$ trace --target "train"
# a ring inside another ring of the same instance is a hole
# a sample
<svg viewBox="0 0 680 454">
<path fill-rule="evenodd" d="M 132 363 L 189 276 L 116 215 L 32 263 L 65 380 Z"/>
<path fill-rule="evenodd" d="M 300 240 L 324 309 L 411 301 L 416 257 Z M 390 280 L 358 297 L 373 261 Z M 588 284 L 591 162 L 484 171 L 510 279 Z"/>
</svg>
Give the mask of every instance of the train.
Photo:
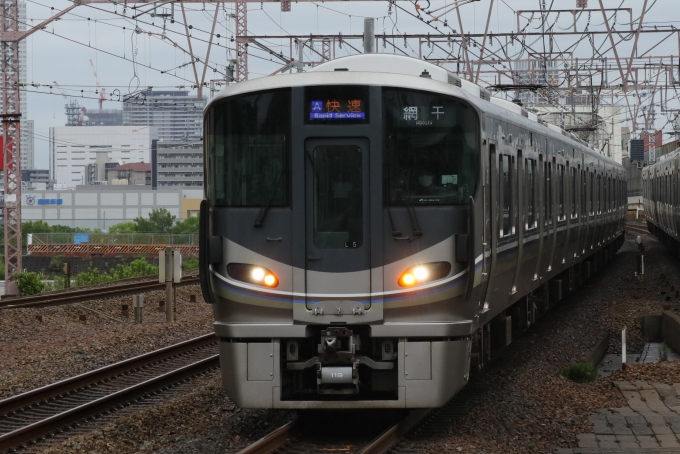
<svg viewBox="0 0 680 454">
<path fill-rule="evenodd" d="M 202 295 L 212 305 L 224 390 L 237 406 L 248 408 L 304 409 L 423 408 L 439 407 L 466 385 L 472 372 L 481 368 L 541 315 L 612 258 L 624 241 L 624 224 L 627 207 L 625 170 L 620 164 L 592 149 L 575 135 L 543 121 L 517 103 L 490 96 L 490 92 L 445 69 L 419 59 L 387 54 L 364 54 L 334 59 L 304 72 L 260 78 L 228 86 L 211 100 L 204 111 L 205 199 L 201 202 L 199 260 Z"/>
<path fill-rule="evenodd" d="M 657 162 L 642 169 L 643 206 L 648 230 L 673 252 L 676 257 L 680 258 L 680 203 L 678 175 L 680 171 L 680 148 L 661 157 Z"/>
</svg>

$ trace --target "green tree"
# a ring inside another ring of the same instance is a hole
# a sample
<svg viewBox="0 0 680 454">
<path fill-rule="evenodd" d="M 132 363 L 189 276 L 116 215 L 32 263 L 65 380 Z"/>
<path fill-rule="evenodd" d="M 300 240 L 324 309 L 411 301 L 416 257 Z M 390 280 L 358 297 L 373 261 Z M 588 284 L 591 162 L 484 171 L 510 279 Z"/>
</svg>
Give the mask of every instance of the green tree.
<svg viewBox="0 0 680 454">
<path fill-rule="evenodd" d="M 177 234 L 195 234 L 199 233 L 199 219 L 196 215 L 183 220 L 178 220 L 175 225 L 172 229 L 172 233 Z"/>
<path fill-rule="evenodd" d="M 173 226 L 175 223 L 175 218 L 166 208 L 161 208 L 152 210 L 147 219 L 140 217 L 137 218 L 133 221 L 136 225 L 136 233 L 171 233 Z"/>
<path fill-rule="evenodd" d="M 137 233 L 137 224 L 131 221 L 129 222 L 125 222 L 116 224 L 110 227 L 109 228 L 109 234 L 120 234 Z"/>
</svg>

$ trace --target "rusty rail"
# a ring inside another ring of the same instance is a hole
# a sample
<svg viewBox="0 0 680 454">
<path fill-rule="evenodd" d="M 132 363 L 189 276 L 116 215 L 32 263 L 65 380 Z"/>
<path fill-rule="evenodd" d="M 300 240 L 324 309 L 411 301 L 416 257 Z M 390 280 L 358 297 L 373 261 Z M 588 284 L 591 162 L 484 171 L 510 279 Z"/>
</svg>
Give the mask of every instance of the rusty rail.
<svg viewBox="0 0 680 454">
<path fill-rule="evenodd" d="M 166 289 L 165 283 L 160 283 L 155 279 L 140 282 L 104 287 L 91 288 L 72 290 L 55 293 L 43 294 L 19 297 L 3 300 L 0 304 L 0 310 L 6 309 L 27 308 L 36 308 L 54 306 L 88 301 L 98 299 L 106 299 Z M 194 285 L 199 283 L 199 279 L 196 275 L 182 279 L 176 286 Z"/>
</svg>

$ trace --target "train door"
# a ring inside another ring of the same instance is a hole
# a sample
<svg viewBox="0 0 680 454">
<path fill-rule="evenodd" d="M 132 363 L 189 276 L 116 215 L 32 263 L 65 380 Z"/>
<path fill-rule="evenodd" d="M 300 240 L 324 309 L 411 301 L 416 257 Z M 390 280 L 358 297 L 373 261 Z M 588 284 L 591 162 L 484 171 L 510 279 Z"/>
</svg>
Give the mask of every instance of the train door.
<svg viewBox="0 0 680 454">
<path fill-rule="evenodd" d="M 542 257 L 541 259 L 542 265 L 538 273 L 539 278 L 547 278 L 552 270 L 552 266 L 555 247 L 555 233 L 554 216 L 555 212 L 554 191 L 554 182 L 553 175 L 554 163 L 548 158 L 543 163 L 543 200 L 544 204 L 543 211 L 544 215 L 543 220 L 542 244 L 541 253 Z"/>
<path fill-rule="evenodd" d="M 525 261 L 524 246 L 527 224 L 525 192 L 527 187 L 526 180 L 527 176 L 523 151 L 518 148 L 516 158 L 516 168 L 513 191 L 514 221 L 516 228 L 518 240 L 517 245 L 517 252 L 514 256 L 515 263 L 513 280 L 511 290 L 511 295 L 514 295 L 519 290 L 522 283 L 523 270 L 522 269 Z"/>
<path fill-rule="evenodd" d="M 307 140 L 305 146 L 306 160 L 305 183 L 305 224 L 306 228 L 305 273 L 306 308 L 316 315 L 334 315 L 334 321 L 342 321 L 341 317 L 367 311 L 371 308 L 371 238 L 369 184 L 369 142 L 364 139 L 323 138 Z"/>
<path fill-rule="evenodd" d="M 493 268 L 492 244 L 496 239 L 495 229 L 496 221 L 496 211 L 494 203 L 496 199 L 493 195 L 498 183 L 492 180 L 493 175 L 495 175 L 497 154 L 496 151 L 496 144 L 490 141 L 489 148 L 488 163 L 485 180 L 486 184 L 483 191 L 484 201 L 484 221 L 483 240 L 482 263 L 482 294 L 481 298 L 483 305 L 480 312 L 488 310 L 489 306 L 489 283 Z"/>
<path fill-rule="evenodd" d="M 515 203 L 517 195 L 516 183 L 517 177 L 515 169 L 516 161 L 514 155 L 503 153 L 497 153 L 495 147 L 491 146 L 490 184 L 492 216 L 491 259 L 492 266 L 490 271 L 486 302 L 485 306 L 491 309 L 492 316 L 507 307 L 511 297 L 517 259 L 517 233 L 515 213 L 517 209 Z"/>
</svg>

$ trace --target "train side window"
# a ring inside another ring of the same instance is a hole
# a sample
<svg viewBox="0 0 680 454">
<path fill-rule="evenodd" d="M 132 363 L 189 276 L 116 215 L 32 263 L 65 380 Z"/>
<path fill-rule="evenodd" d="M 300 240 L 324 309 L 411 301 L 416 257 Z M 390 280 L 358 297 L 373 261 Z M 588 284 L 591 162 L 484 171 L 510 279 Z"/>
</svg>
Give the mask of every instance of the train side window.
<svg viewBox="0 0 680 454">
<path fill-rule="evenodd" d="M 512 210 L 512 205 L 513 197 L 512 190 L 513 184 L 512 180 L 511 157 L 508 155 L 501 155 L 500 158 L 501 161 L 499 177 L 500 176 L 501 200 L 501 216 L 502 238 L 512 234 L 513 215 Z"/>
<path fill-rule="evenodd" d="M 596 207 L 597 205 L 597 215 L 601 214 L 602 208 L 602 180 L 601 175 L 597 174 L 597 180 L 596 184 L 597 194 L 596 198 L 597 202 Z"/>
<path fill-rule="evenodd" d="M 577 196 L 577 180 L 576 182 L 577 177 L 576 168 L 570 168 L 571 174 L 571 216 L 573 220 L 578 217 L 576 200 Z"/>
<path fill-rule="evenodd" d="M 552 209 L 553 205 L 552 200 L 552 167 L 551 163 L 544 163 L 544 209 L 545 215 L 544 226 L 552 226 Z"/>
<path fill-rule="evenodd" d="M 586 179 L 586 171 L 581 169 L 581 178 L 580 182 L 581 190 L 581 215 L 586 217 L 587 213 L 587 202 Z"/>
<path fill-rule="evenodd" d="M 609 211 L 609 199 L 610 195 L 609 188 L 609 177 L 605 176 L 604 175 L 603 182 L 603 188 L 604 196 L 603 205 L 603 210 L 605 213 Z"/>
<path fill-rule="evenodd" d="M 557 190 L 558 194 L 558 221 L 562 221 L 566 219 L 565 212 L 565 189 L 564 191 L 565 184 L 565 180 L 564 165 L 560 164 L 557 166 L 558 174 L 558 186 Z"/>
<path fill-rule="evenodd" d="M 595 182 L 594 173 L 590 171 L 590 175 L 588 188 L 590 196 L 589 201 L 589 206 L 588 210 L 590 215 L 594 215 L 595 207 Z"/>
<path fill-rule="evenodd" d="M 535 185 L 536 161 L 532 159 L 527 159 L 525 162 L 526 184 L 526 191 L 527 197 L 526 201 L 527 207 L 527 219 L 526 228 L 528 231 L 537 227 L 535 207 L 536 209 L 536 190 Z"/>
</svg>

